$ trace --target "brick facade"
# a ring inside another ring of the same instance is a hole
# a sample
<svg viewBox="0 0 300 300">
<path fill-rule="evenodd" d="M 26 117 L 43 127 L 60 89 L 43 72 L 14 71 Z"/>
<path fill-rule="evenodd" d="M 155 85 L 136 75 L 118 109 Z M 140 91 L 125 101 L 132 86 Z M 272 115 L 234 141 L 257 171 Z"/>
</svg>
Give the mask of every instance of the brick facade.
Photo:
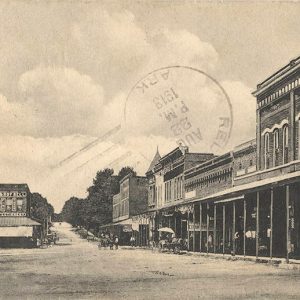
<svg viewBox="0 0 300 300">
<path fill-rule="evenodd" d="M 130 218 L 130 217 L 143 212 L 147 210 L 148 197 L 147 192 L 147 182 L 148 182 L 146 177 L 138 176 L 132 176 L 131 174 L 123 178 L 120 182 L 120 194 L 114 195 L 113 200 L 113 222 L 118 222 Z"/>
<path fill-rule="evenodd" d="M 202 198 L 228 188 L 232 187 L 233 165 L 233 158 L 232 153 L 228 153 L 198 165 L 191 169 L 185 172 L 185 187 L 186 199 L 191 198 Z"/>
</svg>

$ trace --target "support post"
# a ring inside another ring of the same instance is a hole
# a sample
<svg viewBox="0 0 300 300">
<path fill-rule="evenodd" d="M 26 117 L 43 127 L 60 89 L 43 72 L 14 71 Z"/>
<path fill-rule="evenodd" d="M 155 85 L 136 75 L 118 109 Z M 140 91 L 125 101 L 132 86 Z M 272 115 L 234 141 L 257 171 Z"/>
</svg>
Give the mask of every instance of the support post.
<svg viewBox="0 0 300 300">
<path fill-rule="evenodd" d="M 187 227 L 187 246 L 189 252 L 190 250 L 190 242 L 189 235 L 190 237 L 189 226 L 189 220 L 190 214 L 188 210 L 187 215 L 187 223 L 186 221 Z"/>
<path fill-rule="evenodd" d="M 257 192 L 257 197 L 256 218 L 256 259 L 258 259 L 259 249 L 259 210 L 260 204 L 259 206 L 260 199 L 260 195 L 258 190 Z"/>
<path fill-rule="evenodd" d="M 193 252 L 195 252 L 195 203 L 193 206 Z"/>
<path fill-rule="evenodd" d="M 225 204 L 223 204 L 223 227 L 222 225 L 223 229 L 222 227 L 223 231 L 223 256 L 225 253 L 225 226 L 226 218 L 225 220 L 226 216 L 226 211 Z"/>
<path fill-rule="evenodd" d="M 289 230 L 289 211 L 290 193 L 290 186 L 288 185 L 286 185 L 286 262 L 289 263 L 289 253 L 290 247 Z"/>
<path fill-rule="evenodd" d="M 207 253 L 208 255 L 209 249 L 208 239 L 209 237 L 209 212 L 208 214 L 209 210 L 209 205 L 207 202 L 206 216 L 207 216 L 206 220 L 207 222 L 206 226 L 207 225 L 206 238 L 206 242 L 207 248 L 206 246 Z"/>
<path fill-rule="evenodd" d="M 176 212 L 174 212 L 174 228 L 175 236 L 177 239 L 177 223 Z"/>
<path fill-rule="evenodd" d="M 247 206 L 246 201 L 244 198 L 244 222 L 243 226 L 244 224 L 243 235 L 243 253 L 245 258 L 246 254 L 246 229 L 247 213 L 245 212 L 247 212 L 246 208 L 247 210 L 246 204 Z"/>
<path fill-rule="evenodd" d="M 235 235 L 236 231 L 236 206 L 234 201 L 233 203 L 233 233 L 232 231 L 233 235 L 233 255 L 237 254 L 236 253 L 236 233 Z"/>
<path fill-rule="evenodd" d="M 183 238 L 183 233 L 182 226 L 183 228 L 182 223 L 183 223 L 182 220 L 182 214 L 180 217 L 181 226 L 180 231 L 180 237 Z"/>
<path fill-rule="evenodd" d="M 200 212 L 199 219 L 199 223 L 200 239 L 200 245 L 198 246 L 200 246 L 199 250 L 201 254 L 202 250 L 202 204 L 200 201 L 199 206 L 199 214 Z"/>
<path fill-rule="evenodd" d="M 213 245 L 214 253 L 216 253 L 216 204 L 214 204 L 214 225 L 213 240 Z"/>
<path fill-rule="evenodd" d="M 270 205 L 270 258 L 272 261 L 273 251 L 273 206 L 274 196 L 274 192 L 273 188 L 271 188 Z"/>
</svg>

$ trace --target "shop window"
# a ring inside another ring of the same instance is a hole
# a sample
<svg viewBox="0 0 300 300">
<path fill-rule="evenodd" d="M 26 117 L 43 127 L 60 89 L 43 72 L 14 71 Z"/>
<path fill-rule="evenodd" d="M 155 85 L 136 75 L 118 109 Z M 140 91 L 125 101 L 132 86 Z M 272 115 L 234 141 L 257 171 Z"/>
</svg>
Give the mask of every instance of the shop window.
<svg viewBox="0 0 300 300">
<path fill-rule="evenodd" d="M 284 164 L 288 162 L 288 145 L 289 141 L 288 140 L 289 137 L 288 126 L 285 126 L 283 129 L 283 162 Z"/>
<path fill-rule="evenodd" d="M 279 162 L 279 131 L 277 128 L 273 133 L 273 163 L 274 166 L 278 166 Z"/>
</svg>

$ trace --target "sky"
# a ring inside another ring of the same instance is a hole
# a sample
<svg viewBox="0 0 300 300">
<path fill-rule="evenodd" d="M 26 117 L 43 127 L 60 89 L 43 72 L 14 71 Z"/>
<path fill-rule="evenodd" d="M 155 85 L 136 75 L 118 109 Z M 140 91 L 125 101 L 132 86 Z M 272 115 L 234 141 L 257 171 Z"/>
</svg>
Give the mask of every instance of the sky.
<svg viewBox="0 0 300 300">
<path fill-rule="evenodd" d="M 9 1 L 5 0 L 0 2 L 0 115 L 0 167 L 0 182 L 7 183 L 27 182 L 32 192 L 41 192 L 59 213 L 66 200 L 73 196 L 84 197 L 97 171 L 105 167 L 112 167 L 116 172 L 124 165 L 132 165 L 140 175 L 144 175 L 158 146 L 161 154 L 165 154 L 177 146 L 173 128 L 161 116 L 151 101 L 154 96 L 168 86 L 155 87 L 147 96 L 131 92 L 137 83 L 148 74 L 158 69 L 170 66 L 186 66 L 205 72 L 201 74 L 183 69 L 172 70 L 170 78 L 173 87 L 184 99 L 194 134 L 201 129 L 203 143 L 196 143 L 190 146 L 191 152 L 211 152 L 210 145 L 218 119 L 223 114 L 230 115 L 225 94 L 230 98 L 232 131 L 225 144 L 214 152 L 220 154 L 231 150 L 237 145 L 255 137 L 255 99 L 251 94 L 258 83 L 299 55 L 300 5 L 295 2 L 257 2 L 137 1 Z"/>
</svg>

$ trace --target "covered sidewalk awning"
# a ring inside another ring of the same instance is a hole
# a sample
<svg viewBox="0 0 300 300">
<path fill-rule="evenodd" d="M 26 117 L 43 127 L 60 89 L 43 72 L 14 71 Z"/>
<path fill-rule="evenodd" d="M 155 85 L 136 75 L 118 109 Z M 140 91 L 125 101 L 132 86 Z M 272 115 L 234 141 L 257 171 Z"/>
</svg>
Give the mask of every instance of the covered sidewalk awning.
<svg viewBox="0 0 300 300">
<path fill-rule="evenodd" d="M 30 218 L 26 217 L 8 217 L 4 216 L 6 217 L 0 217 L 0 227 L 9 227 L 28 226 L 40 226 L 42 225 L 38 222 Z"/>
<path fill-rule="evenodd" d="M 31 237 L 33 234 L 33 226 L 41 226 L 41 224 L 36 221 L 31 219 L 27 217 L 0 217 L 0 237 Z"/>
</svg>

